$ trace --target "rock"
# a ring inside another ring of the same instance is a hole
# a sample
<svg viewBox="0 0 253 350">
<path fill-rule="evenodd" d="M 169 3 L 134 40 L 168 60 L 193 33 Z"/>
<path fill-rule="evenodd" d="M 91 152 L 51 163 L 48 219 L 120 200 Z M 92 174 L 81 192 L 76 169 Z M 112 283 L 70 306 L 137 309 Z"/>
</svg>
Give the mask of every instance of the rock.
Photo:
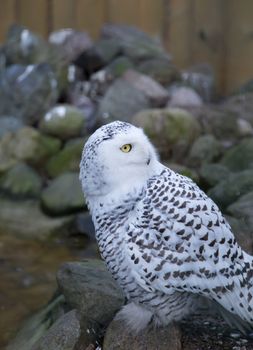
<svg viewBox="0 0 253 350">
<path fill-rule="evenodd" d="M 190 150 L 189 155 L 188 163 L 191 165 L 198 166 L 204 163 L 210 163 L 217 160 L 221 153 L 221 149 L 222 149 L 220 142 L 213 136 L 209 134 L 206 134 L 201 136 L 195 140 Z"/>
<path fill-rule="evenodd" d="M 227 216 L 225 216 L 231 227 L 232 231 L 234 234 L 239 244 L 247 253 L 252 255 L 253 251 L 253 235 L 252 233 L 253 223 L 251 220 L 250 226 L 248 221 L 243 218 L 237 217 L 236 219 L 235 217 L 226 215 Z M 230 211 L 230 207 L 229 206 L 228 211 Z"/>
<path fill-rule="evenodd" d="M 228 150 L 224 155 L 221 161 L 221 164 L 227 167 L 229 170 L 234 171 L 240 171 L 248 169 L 253 169 L 253 138 L 249 138 L 243 140 L 237 145 Z"/>
<path fill-rule="evenodd" d="M 93 44 L 91 39 L 87 32 L 81 31 L 73 30 L 75 29 L 65 28 L 67 29 L 62 29 L 52 32 L 49 36 L 49 43 L 54 45 L 63 52 L 64 56 L 68 63 L 70 63 L 77 59 L 80 55 L 82 53 L 86 51 L 91 48 Z"/>
<path fill-rule="evenodd" d="M 25 66 L 19 65 L 10 65 L 0 76 L 0 114 L 5 115 L 12 115 L 18 118 L 26 124 L 33 124 L 39 120 L 45 112 L 47 110 L 56 103 L 58 97 L 57 78 L 50 65 L 45 63 L 41 64 Z"/>
<path fill-rule="evenodd" d="M 76 139 L 72 139 L 67 142 L 62 150 L 58 153 L 49 159 L 46 165 L 46 170 L 47 174 L 51 177 L 55 177 L 65 172 L 75 171 L 79 171 L 79 165 L 85 141 L 83 138 L 78 138 Z"/>
<path fill-rule="evenodd" d="M 15 165 L 8 171 L 0 177 L 0 191 L 5 193 L 14 197 L 38 197 L 42 187 L 42 180 L 38 174 L 29 166 L 23 163 L 19 163 Z"/>
<path fill-rule="evenodd" d="M 60 140 L 49 136 L 44 135 L 35 129 L 30 127 L 24 127 L 17 132 L 13 137 L 10 147 L 15 158 L 21 161 L 25 161 L 33 165 L 38 165 L 42 164 L 50 157 L 59 151 L 61 144 Z"/>
<path fill-rule="evenodd" d="M 138 61 L 150 58 L 157 57 L 169 57 L 165 50 L 160 43 L 145 33 L 133 26 L 129 26 L 121 24 L 105 24 L 102 29 L 102 38 L 119 40 L 123 54 L 125 55 L 134 61 Z"/>
<path fill-rule="evenodd" d="M 114 79 L 119 77 L 123 75 L 128 69 L 132 69 L 134 68 L 133 64 L 128 57 L 124 56 L 120 56 L 116 58 L 108 65 L 107 64 L 106 70 Z"/>
<path fill-rule="evenodd" d="M 20 119 L 10 116 L 0 116 L 0 138 L 8 132 L 15 132 L 21 128 L 25 126 L 24 125 Z"/>
<path fill-rule="evenodd" d="M 189 109 L 198 119 L 202 125 L 204 134 L 211 134 L 219 140 L 225 145 L 229 145 L 234 142 L 241 136 L 239 127 L 238 123 L 238 119 L 235 113 L 228 112 L 222 108 L 215 105 L 204 105 L 201 107 L 193 107 Z"/>
<path fill-rule="evenodd" d="M 183 86 L 179 86 L 181 87 L 175 87 L 171 90 L 170 95 L 170 97 L 168 103 L 168 107 L 185 107 L 192 106 L 197 107 L 203 105 L 203 101 L 202 99 L 196 91 L 191 88 Z"/>
<path fill-rule="evenodd" d="M 68 236 L 74 220 L 73 215 L 64 216 L 57 218 L 53 218 L 49 217 L 42 212 L 38 201 L 30 199 L 22 200 L 11 200 L 0 196 L 0 234 L 11 234 L 21 238 L 44 240 L 49 237 L 60 236 L 58 237 Z"/>
<path fill-rule="evenodd" d="M 91 97 L 87 96 L 90 90 L 91 83 L 81 81 L 77 81 L 72 84 L 70 84 L 67 93 L 68 95 L 68 99 L 69 103 L 76 107 L 84 116 L 85 118 L 85 129 L 90 133 L 93 131 L 96 124 L 96 119 L 95 115 L 96 107 L 94 101 L 92 101 Z M 88 85 L 89 87 L 86 86 Z"/>
<path fill-rule="evenodd" d="M 51 183 L 42 192 L 41 199 L 41 203 L 44 210 L 52 215 L 61 215 L 71 213 L 85 208 L 85 202 L 83 196 L 81 185 L 79 179 L 78 173 L 65 173 L 52 180 Z"/>
<path fill-rule="evenodd" d="M 165 106 L 169 96 L 168 93 L 161 85 L 151 78 L 149 76 L 141 74 L 136 71 L 132 70 L 128 70 L 123 74 L 123 79 L 130 83 L 133 87 L 143 92 L 150 102 L 151 106 L 156 107 L 160 107 Z"/>
<path fill-rule="evenodd" d="M 9 133 L 3 136 L 0 140 L 0 173 L 6 171 L 11 167 L 18 161 L 23 161 L 35 166 L 40 166 L 50 157 L 54 154 L 60 149 L 61 143 L 58 139 L 40 134 L 36 129 L 29 127 L 25 127 L 20 129 L 15 133 Z"/>
<path fill-rule="evenodd" d="M 30 350 L 34 349 L 34 345 L 45 333 L 50 327 L 59 317 L 63 315 L 64 311 L 64 305 L 65 301 L 62 295 L 58 295 L 53 299 L 40 311 L 33 316 L 28 319 L 21 328 L 19 332 L 6 348 L 6 350 Z"/>
<path fill-rule="evenodd" d="M 196 118 L 188 112 L 182 109 L 168 108 L 170 109 L 151 109 L 142 111 L 135 115 L 132 121 L 135 125 L 143 128 L 148 136 L 150 137 L 158 149 L 164 159 L 170 159 L 171 156 L 174 161 L 178 161 L 184 157 L 193 141 L 200 135 L 200 126 Z"/>
<path fill-rule="evenodd" d="M 215 202 L 218 205 L 223 209 L 228 207 L 231 204 L 238 200 L 243 195 L 248 193 L 253 190 L 253 170 L 245 170 L 240 172 L 231 174 L 224 180 L 220 182 L 207 193 Z"/>
<path fill-rule="evenodd" d="M 142 62 L 137 66 L 137 70 L 144 74 L 148 75 L 149 76 L 162 85 L 167 86 L 169 85 L 173 82 L 177 81 L 181 79 L 179 71 L 176 68 L 171 62 L 170 60 L 161 58 L 153 58 L 155 59 L 150 59 Z"/>
<path fill-rule="evenodd" d="M 126 121 L 131 121 L 133 115 L 141 110 L 149 107 L 149 103 L 147 98 L 143 92 L 135 88 L 128 82 L 121 78 L 119 78 L 110 86 L 105 95 L 102 99 L 98 110 L 98 114 L 99 118 L 107 122 L 120 119 Z"/>
<path fill-rule="evenodd" d="M 248 193 L 239 198 L 239 200 L 229 206 L 227 209 L 228 212 L 236 217 L 241 218 L 251 217 L 252 216 L 253 200 L 253 191 L 252 191 Z"/>
<path fill-rule="evenodd" d="M 212 187 L 224 180 L 226 180 L 230 173 L 230 172 L 226 167 L 222 165 L 217 163 L 215 164 L 209 164 L 203 163 L 203 164 L 200 169 L 200 176 L 203 181 L 208 185 Z"/>
<path fill-rule="evenodd" d="M 175 163 L 172 163 L 164 161 L 162 163 L 169 168 L 174 171 L 184 176 L 186 176 L 190 178 L 195 182 L 198 183 L 199 181 L 199 177 L 196 171 L 183 165 Z"/>
<path fill-rule="evenodd" d="M 76 345 L 81 335 L 80 318 L 76 310 L 72 310 L 60 317 L 49 329 L 35 344 L 32 348 L 32 350 L 72 350 L 76 349 Z"/>
<path fill-rule="evenodd" d="M 147 350 L 182 350 L 181 341 L 181 332 L 177 325 L 171 324 L 164 328 L 148 329 L 143 331 L 137 335 L 133 334 L 125 324 L 121 321 L 117 320 L 113 320 L 110 324 L 107 330 L 104 338 L 103 347 L 104 350 Z"/>
<path fill-rule="evenodd" d="M 99 70 L 108 64 L 120 53 L 121 49 L 121 43 L 119 40 L 112 38 L 108 39 L 103 39 L 99 40 L 91 47 L 80 55 L 75 62 L 77 66 L 82 68 L 86 73 L 91 74 L 94 72 Z"/>
<path fill-rule="evenodd" d="M 111 85 L 113 81 L 113 79 L 106 69 L 102 69 L 91 75 L 90 78 L 89 85 L 90 83 L 89 91 L 89 95 L 92 100 L 97 102 L 100 103 L 100 100 L 102 96 L 104 96 L 108 89 Z"/>
<path fill-rule="evenodd" d="M 95 229 L 91 216 L 88 212 L 84 212 L 86 213 L 80 213 L 75 216 L 75 224 L 76 230 L 79 234 L 83 234 L 89 237 L 90 239 L 95 240 Z"/>
<path fill-rule="evenodd" d="M 215 82 L 214 71 L 212 67 L 210 65 L 206 64 L 199 64 L 192 67 L 187 70 L 183 71 L 182 75 L 182 79 L 184 83 L 191 87 L 202 97 L 205 102 L 209 102 L 213 100 L 215 89 Z"/>
<path fill-rule="evenodd" d="M 51 135 L 57 136 L 62 139 L 68 139 L 68 138 L 80 136 L 83 131 L 84 133 L 85 127 L 85 117 L 82 112 L 78 109 L 70 105 L 59 105 L 54 107 L 46 113 L 41 121 L 39 126 L 42 131 Z"/>
<path fill-rule="evenodd" d="M 251 126 L 253 126 L 253 92 L 247 92 L 249 93 L 244 93 L 239 95 L 235 95 L 230 97 L 226 99 L 222 106 L 225 110 L 231 113 L 234 113 L 239 118 L 244 119 L 250 122 Z"/>
<path fill-rule="evenodd" d="M 70 306 L 77 309 L 86 319 L 95 321 L 102 325 L 107 325 L 112 319 L 114 315 L 124 303 L 124 298 L 110 274 L 107 270 L 103 262 L 99 260 L 92 259 L 81 262 L 64 263 L 61 267 L 57 274 L 57 280 L 60 290 L 61 290 Z"/>
</svg>

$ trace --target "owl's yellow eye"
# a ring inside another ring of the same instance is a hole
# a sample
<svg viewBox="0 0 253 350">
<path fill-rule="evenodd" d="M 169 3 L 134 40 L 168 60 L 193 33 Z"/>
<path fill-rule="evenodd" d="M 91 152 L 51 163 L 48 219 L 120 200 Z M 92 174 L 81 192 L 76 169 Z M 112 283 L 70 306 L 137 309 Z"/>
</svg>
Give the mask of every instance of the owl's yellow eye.
<svg viewBox="0 0 253 350">
<path fill-rule="evenodd" d="M 126 144 L 121 147 L 120 148 L 121 151 L 125 153 L 127 153 L 131 151 L 132 147 L 132 145 L 130 144 Z"/>
</svg>

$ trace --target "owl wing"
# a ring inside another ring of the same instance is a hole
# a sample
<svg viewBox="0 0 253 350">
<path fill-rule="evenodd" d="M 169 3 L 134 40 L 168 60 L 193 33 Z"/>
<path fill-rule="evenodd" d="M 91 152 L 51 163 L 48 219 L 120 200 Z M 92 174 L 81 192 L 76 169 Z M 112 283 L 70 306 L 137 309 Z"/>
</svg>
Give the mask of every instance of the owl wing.
<svg viewBox="0 0 253 350">
<path fill-rule="evenodd" d="M 247 276 L 243 276 L 244 256 L 231 231 L 230 227 L 213 201 L 209 198 L 189 179 L 166 168 L 159 176 L 155 176 L 149 180 L 144 197 L 136 206 L 134 220 L 132 219 L 127 228 L 127 247 L 130 263 L 133 267 L 137 283 L 147 290 L 158 291 L 169 294 L 173 291 L 185 291 L 202 295 L 216 301 L 226 309 L 237 314 L 245 320 L 244 308 L 237 307 L 239 300 L 245 308 L 249 305 L 246 298 L 239 295 L 239 291 Z"/>
</svg>

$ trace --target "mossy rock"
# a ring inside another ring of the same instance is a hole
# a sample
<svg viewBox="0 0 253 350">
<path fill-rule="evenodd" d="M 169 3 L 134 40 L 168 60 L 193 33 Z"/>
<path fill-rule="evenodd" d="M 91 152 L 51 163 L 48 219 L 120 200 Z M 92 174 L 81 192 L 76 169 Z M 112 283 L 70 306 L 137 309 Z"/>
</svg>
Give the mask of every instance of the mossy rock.
<svg viewBox="0 0 253 350">
<path fill-rule="evenodd" d="M 78 138 L 68 141 L 62 150 L 51 158 L 49 160 L 46 165 L 46 169 L 47 173 L 50 177 L 55 177 L 65 172 L 74 171 L 79 171 L 79 165 L 84 145 L 84 138 Z"/>
<path fill-rule="evenodd" d="M 232 171 L 236 171 L 235 172 L 244 170 L 249 169 L 253 169 L 253 138 L 249 138 L 242 141 L 237 145 L 227 151 L 221 161 L 221 165 L 222 164 Z"/>
</svg>

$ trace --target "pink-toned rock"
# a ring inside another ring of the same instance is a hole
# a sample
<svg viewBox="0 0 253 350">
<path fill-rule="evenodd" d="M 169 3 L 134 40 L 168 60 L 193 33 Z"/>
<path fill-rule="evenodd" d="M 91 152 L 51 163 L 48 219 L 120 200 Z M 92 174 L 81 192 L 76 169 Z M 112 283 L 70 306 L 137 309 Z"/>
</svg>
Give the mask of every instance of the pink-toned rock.
<svg viewBox="0 0 253 350">
<path fill-rule="evenodd" d="M 134 86 L 137 89 L 143 92 L 149 100 L 150 101 L 152 106 L 156 107 L 160 107 L 165 106 L 166 103 L 169 97 L 169 95 L 166 89 L 160 84 L 150 77 L 133 70 L 127 70 L 125 74 L 123 75 L 123 79 L 124 79 Z"/>
</svg>

